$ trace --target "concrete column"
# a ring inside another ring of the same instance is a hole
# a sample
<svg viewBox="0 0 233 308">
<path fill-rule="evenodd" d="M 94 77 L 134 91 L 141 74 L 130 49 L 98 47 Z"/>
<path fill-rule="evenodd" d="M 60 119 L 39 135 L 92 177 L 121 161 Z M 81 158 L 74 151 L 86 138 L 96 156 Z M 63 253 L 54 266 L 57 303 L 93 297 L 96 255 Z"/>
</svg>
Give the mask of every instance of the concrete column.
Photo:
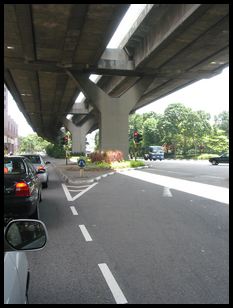
<svg viewBox="0 0 233 308">
<path fill-rule="evenodd" d="M 93 125 L 94 121 L 94 119 L 90 119 L 87 121 L 81 126 L 77 126 L 70 120 L 66 119 L 62 122 L 71 133 L 72 135 L 72 152 L 82 152 L 86 153 L 86 136 L 90 130 Z"/>
<path fill-rule="evenodd" d="M 67 70 L 67 73 L 76 83 L 81 89 L 85 96 L 90 100 L 90 104 L 97 108 L 100 112 L 100 146 L 101 150 L 118 150 L 123 151 L 124 159 L 128 159 L 129 142 L 128 139 L 128 117 L 130 112 L 139 100 L 145 90 L 153 80 L 153 77 L 145 77 L 133 86 L 123 95 L 119 98 L 112 98 L 89 79 L 87 75 L 75 75 Z"/>
</svg>

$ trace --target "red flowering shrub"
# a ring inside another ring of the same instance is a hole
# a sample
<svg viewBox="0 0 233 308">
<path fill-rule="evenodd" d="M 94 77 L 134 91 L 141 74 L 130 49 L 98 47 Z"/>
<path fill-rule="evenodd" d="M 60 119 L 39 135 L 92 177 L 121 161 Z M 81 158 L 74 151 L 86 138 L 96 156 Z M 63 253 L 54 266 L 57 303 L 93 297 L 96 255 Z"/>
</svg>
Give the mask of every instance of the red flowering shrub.
<svg viewBox="0 0 233 308">
<path fill-rule="evenodd" d="M 92 163 L 97 162 L 102 162 L 104 161 L 104 157 L 102 152 L 94 152 L 89 155 L 89 156 L 91 160 Z"/>
<path fill-rule="evenodd" d="M 117 161 L 118 162 L 123 161 L 123 154 L 121 151 L 117 150 L 107 150 L 109 151 L 95 152 L 91 153 L 89 156 L 91 160 L 91 162 L 104 162 L 109 163 Z"/>
</svg>

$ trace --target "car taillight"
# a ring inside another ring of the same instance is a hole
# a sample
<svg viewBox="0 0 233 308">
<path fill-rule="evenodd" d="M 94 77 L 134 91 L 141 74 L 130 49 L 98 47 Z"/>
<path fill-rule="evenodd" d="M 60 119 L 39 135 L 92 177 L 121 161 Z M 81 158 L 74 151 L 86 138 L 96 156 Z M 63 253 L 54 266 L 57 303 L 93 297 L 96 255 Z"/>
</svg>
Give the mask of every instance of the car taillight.
<svg viewBox="0 0 233 308">
<path fill-rule="evenodd" d="M 45 167 L 41 166 L 40 166 L 36 169 L 39 171 L 45 171 Z"/>
<path fill-rule="evenodd" d="M 19 197 L 25 196 L 23 197 L 31 196 L 31 191 L 29 185 L 25 182 L 19 182 L 17 183 L 16 184 L 16 196 L 21 196 Z"/>
</svg>

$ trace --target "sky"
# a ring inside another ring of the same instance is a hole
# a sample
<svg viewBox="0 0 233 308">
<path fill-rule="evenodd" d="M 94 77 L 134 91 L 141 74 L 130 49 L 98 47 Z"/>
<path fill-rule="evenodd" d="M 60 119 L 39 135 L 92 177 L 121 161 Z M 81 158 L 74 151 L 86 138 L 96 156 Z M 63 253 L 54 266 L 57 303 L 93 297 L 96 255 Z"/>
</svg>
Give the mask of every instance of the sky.
<svg viewBox="0 0 233 308">
<path fill-rule="evenodd" d="M 229 111 L 229 68 L 226 68 L 218 75 L 209 79 L 203 79 L 191 85 L 173 93 L 146 106 L 138 110 L 137 113 L 143 113 L 153 111 L 162 114 L 168 105 L 172 103 L 181 103 L 195 111 L 198 110 L 202 110 L 210 113 L 212 118 L 223 111 Z M 125 34 L 130 28 L 145 5 L 146 4 L 133 4 L 130 8 L 122 20 L 122 21 L 106 48 L 117 48 L 124 38 Z M 9 91 L 8 93 L 8 108 L 10 116 L 13 118 L 18 125 L 19 136 L 26 136 L 34 132 L 28 124 L 22 113 L 19 110 Z M 92 78 L 97 76 L 90 76 L 90 79 L 97 80 Z"/>
</svg>

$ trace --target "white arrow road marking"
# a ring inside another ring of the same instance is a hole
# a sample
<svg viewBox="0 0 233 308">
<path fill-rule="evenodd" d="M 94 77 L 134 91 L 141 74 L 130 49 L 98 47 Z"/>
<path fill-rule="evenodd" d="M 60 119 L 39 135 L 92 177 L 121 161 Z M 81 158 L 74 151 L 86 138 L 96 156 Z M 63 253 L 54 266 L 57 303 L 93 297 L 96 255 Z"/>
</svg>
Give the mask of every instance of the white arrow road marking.
<svg viewBox="0 0 233 308">
<path fill-rule="evenodd" d="M 81 186 L 83 187 L 87 187 L 87 188 L 83 190 L 75 196 L 73 197 L 71 196 L 70 191 L 81 191 L 78 188 L 78 186 L 76 186 L 77 188 L 77 190 L 69 190 L 67 185 L 66 187 L 66 185 L 62 183 L 61 185 L 62 185 L 64 191 L 68 201 L 73 201 L 80 197 L 89 190 L 93 187 L 99 183 L 94 183 L 88 187 L 86 186 Z M 71 187 L 75 187 L 73 186 L 68 186 Z"/>
<path fill-rule="evenodd" d="M 117 304 L 123 304 L 127 303 L 127 301 L 121 289 L 120 288 L 111 272 L 106 263 L 105 263 L 98 264 L 99 267 L 110 289 Z"/>
<path fill-rule="evenodd" d="M 172 194 L 169 187 L 164 187 L 163 194 L 164 197 L 172 197 Z"/>
</svg>

